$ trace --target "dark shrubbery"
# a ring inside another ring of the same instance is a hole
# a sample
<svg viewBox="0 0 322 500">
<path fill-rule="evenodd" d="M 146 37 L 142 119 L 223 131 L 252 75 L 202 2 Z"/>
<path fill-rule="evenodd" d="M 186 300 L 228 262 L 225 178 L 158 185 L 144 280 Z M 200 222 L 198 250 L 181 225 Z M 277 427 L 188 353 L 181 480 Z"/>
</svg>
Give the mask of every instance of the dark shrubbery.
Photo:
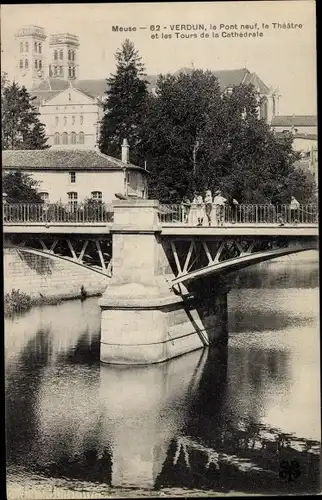
<svg viewBox="0 0 322 500">
<path fill-rule="evenodd" d="M 29 310 L 34 306 L 39 305 L 53 305 L 57 304 L 61 302 L 61 300 L 53 297 L 47 297 L 42 295 L 39 297 L 32 298 L 27 294 L 18 290 L 13 289 L 10 293 L 5 293 L 4 306 L 4 315 L 8 317 L 21 313 L 25 312 Z"/>
</svg>

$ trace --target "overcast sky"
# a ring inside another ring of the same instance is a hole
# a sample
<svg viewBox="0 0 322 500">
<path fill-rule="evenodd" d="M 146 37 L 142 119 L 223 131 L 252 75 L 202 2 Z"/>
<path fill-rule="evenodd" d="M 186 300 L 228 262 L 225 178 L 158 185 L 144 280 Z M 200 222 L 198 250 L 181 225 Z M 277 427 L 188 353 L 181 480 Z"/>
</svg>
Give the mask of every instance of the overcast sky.
<svg viewBox="0 0 322 500">
<path fill-rule="evenodd" d="M 80 78 L 106 78 L 115 68 L 114 53 L 127 36 L 133 41 L 144 61 L 148 75 L 174 71 L 182 67 L 191 67 L 214 70 L 246 68 L 257 73 L 266 84 L 279 89 L 282 96 L 280 100 L 280 114 L 316 114 L 316 43 L 315 4 L 313 0 L 274 1 L 245 2 L 189 3 L 85 4 L 1 5 L 1 18 L 2 71 L 7 71 L 10 78 L 14 78 L 17 50 L 14 34 L 17 29 L 25 25 L 32 24 L 43 27 L 46 33 L 69 32 L 79 36 L 80 46 L 79 52 Z M 257 30 L 265 32 L 263 37 L 243 38 L 176 39 L 170 29 L 173 24 L 204 23 L 210 32 L 209 24 L 255 24 L 268 23 L 270 30 Z M 150 26 L 159 24 L 164 34 L 172 34 L 172 39 L 151 40 Z M 148 29 L 128 33 L 112 32 L 112 25 L 144 27 Z M 302 23 L 303 29 L 272 29 L 273 22 Z"/>
</svg>

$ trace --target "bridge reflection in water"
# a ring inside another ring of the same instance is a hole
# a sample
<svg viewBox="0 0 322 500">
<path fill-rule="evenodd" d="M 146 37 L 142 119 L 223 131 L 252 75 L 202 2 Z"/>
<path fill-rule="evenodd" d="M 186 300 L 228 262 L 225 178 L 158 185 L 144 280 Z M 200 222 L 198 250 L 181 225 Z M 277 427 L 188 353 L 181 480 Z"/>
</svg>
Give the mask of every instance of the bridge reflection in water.
<svg viewBox="0 0 322 500">
<path fill-rule="evenodd" d="M 311 439 L 301 439 L 263 423 L 262 412 L 266 407 L 265 394 L 290 392 L 290 353 L 284 349 L 242 348 L 235 341 L 228 347 L 204 349 L 160 365 L 140 367 L 108 366 L 99 364 L 99 328 L 92 300 L 82 303 L 76 302 L 35 310 L 6 326 L 7 345 L 11 354 L 6 359 L 7 447 L 8 473 L 22 470 L 27 482 L 30 473 L 40 474 L 50 481 L 60 478 L 76 481 L 83 481 L 120 488 L 195 488 L 225 491 L 230 489 L 244 491 L 314 491 L 318 489 L 319 443 Z M 278 477 L 281 460 L 297 460 L 302 474 L 295 482 Z M 30 321 L 42 328 L 30 335 Z M 10 335 L 16 331 L 14 346 Z M 251 395 L 246 397 L 250 386 Z M 68 317 L 65 311 L 70 306 Z"/>
</svg>

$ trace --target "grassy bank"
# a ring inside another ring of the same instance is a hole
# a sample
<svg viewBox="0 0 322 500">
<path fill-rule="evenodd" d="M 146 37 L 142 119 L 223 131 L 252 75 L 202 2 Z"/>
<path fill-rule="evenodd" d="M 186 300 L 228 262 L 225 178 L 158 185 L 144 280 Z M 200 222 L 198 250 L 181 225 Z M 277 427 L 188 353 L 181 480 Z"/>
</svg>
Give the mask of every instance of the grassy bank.
<svg viewBox="0 0 322 500">
<path fill-rule="evenodd" d="M 25 293 L 18 290 L 13 289 L 10 293 L 6 293 L 4 299 L 4 314 L 6 317 L 25 312 L 29 310 L 34 306 L 47 305 L 55 305 L 61 303 L 61 299 L 53 297 L 47 297 L 40 294 L 39 297 L 32 297 Z"/>
</svg>

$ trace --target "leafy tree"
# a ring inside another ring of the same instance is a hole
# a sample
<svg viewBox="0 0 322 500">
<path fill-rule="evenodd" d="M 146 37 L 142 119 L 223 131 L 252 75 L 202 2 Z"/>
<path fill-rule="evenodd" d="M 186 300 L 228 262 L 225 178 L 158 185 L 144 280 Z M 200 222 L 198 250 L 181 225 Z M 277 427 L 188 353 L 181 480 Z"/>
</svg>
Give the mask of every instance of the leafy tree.
<svg viewBox="0 0 322 500">
<path fill-rule="evenodd" d="M 138 146 L 140 142 L 140 133 L 146 108 L 146 102 L 148 93 L 147 88 L 148 82 L 144 79 L 145 75 L 145 69 L 140 56 L 133 43 L 126 39 L 121 48 L 115 53 L 116 61 L 116 73 L 107 80 L 108 87 L 105 93 L 104 116 L 102 122 L 100 137 L 100 150 L 104 153 L 119 158 L 121 153 L 121 143 L 126 137 L 131 147 L 131 161 L 135 163 L 139 163 L 138 152 Z"/>
<path fill-rule="evenodd" d="M 47 140 L 44 126 L 39 120 L 39 114 L 31 102 L 36 98 L 29 95 L 25 87 L 21 87 L 15 82 L 9 84 L 5 79 L 1 94 L 1 107 L 2 129 L 2 149 L 43 149 L 49 146 L 46 145 Z"/>
<path fill-rule="evenodd" d="M 3 192 L 7 195 L 6 200 L 9 203 L 39 203 L 43 201 L 37 191 L 38 181 L 34 180 L 31 175 L 24 173 L 20 171 L 13 171 L 4 174 L 3 179 Z"/>
<path fill-rule="evenodd" d="M 311 201 L 315 190 L 314 184 L 305 173 L 294 166 L 299 155 L 292 149 L 292 136 L 287 134 L 282 140 L 278 139 L 268 125 L 258 117 L 258 108 L 262 99 L 252 86 L 235 86 L 230 94 L 221 95 L 217 80 L 212 73 L 197 70 L 189 74 L 160 76 L 157 83 L 156 96 L 152 99 L 142 140 L 145 148 L 144 153 L 148 163 L 148 168 L 151 172 L 150 189 L 151 196 L 159 199 L 164 202 L 176 202 L 187 196 L 191 198 L 195 190 L 203 192 L 207 189 L 214 190 L 220 188 L 227 197 L 234 197 L 241 203 L 289 203 L 292 193 L 301 203 Z"/>
</svg>

